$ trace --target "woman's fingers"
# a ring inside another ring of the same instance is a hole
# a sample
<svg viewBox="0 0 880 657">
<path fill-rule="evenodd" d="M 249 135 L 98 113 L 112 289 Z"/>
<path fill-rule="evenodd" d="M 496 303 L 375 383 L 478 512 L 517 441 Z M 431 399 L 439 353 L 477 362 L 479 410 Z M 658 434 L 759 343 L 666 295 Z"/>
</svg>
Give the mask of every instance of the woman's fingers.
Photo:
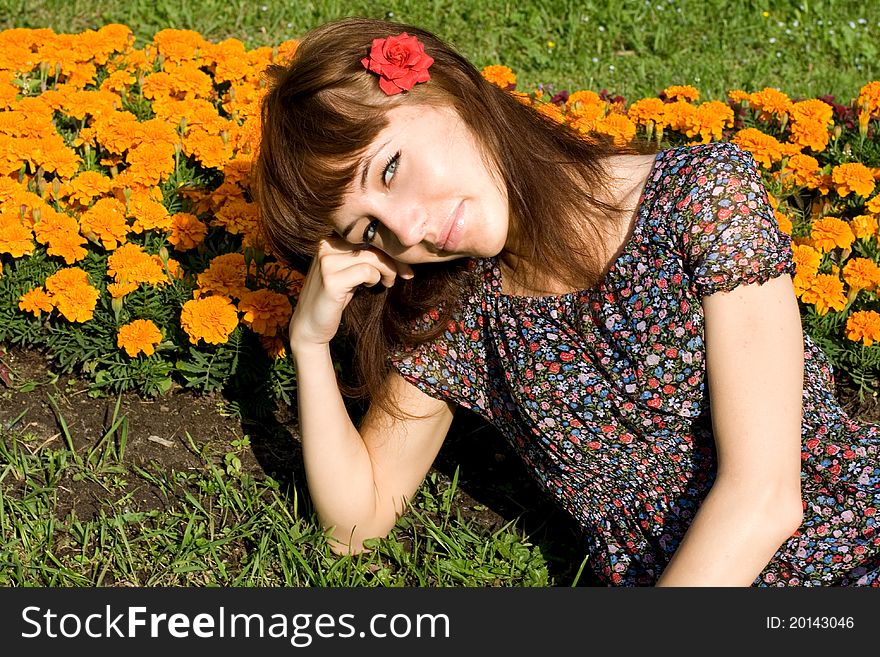
<svg viewBox="0 0 880 657">
<path fill-rule="evenodd" d="M 370 286 L 380 283 L 386 287 L 391 287 L 397 276 L 407 279 L 414 277 L 414 272 L 411 266 L 397 261 L 378 249 L 358 247 L 338 238 L 331 238 L 322 242 L 317 256 L 322 259 L 321 268 L 326 273 L 340 272 L 352 268 L 352 272 L 344 277 L 344 281 L 353 281 L 361 274 L 364 278 L 353 286 L 362 284 Z M 375 269 L 378 273 L 378 277 L 362 266 L 367 265 Z"/>
</svg>

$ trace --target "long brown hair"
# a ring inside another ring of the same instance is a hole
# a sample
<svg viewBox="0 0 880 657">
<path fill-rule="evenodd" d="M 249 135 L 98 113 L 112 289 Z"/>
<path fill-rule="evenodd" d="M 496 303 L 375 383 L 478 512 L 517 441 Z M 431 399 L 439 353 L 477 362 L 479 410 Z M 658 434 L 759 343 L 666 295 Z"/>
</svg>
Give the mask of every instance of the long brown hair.
<svg viewBox="0 0 880 657">
<path fill-rule="evenodd" d="M 501 260 L 515 265 L 513 281 L 536 291 L 553 279 L 579 289 L 593 285 L 603 276 L 606 233 L 619 209 L 600 198 L 608 198 L 603 158 L 622 152 L 606 140 L 589 140 L 517 100 L 513 95 L 486 81 L 477 69 L 438 37 L 414 26 L 361 18 L 348 18 L 325 24 L 306 34 L 289 63 L 269 68 L 270 88 L 262 104 L 262 136 L 256 167 L 256 190 L 268 245 L 278 257 L 305 271 L 319 241 L 332 235 L 331 218 L 340 207 L 363 153 L 386 124 L 385 112 L 402 104 L 441 104 L 454 108 L 476 136 L 486 160 L 506 188 L 515 243 L 506 245 Z M 389 355 L 403 345 L 414 345 L 441 334 L 455 309 L 467 268 L 464 258 L 436 264 L 416 265 L 417 274 L 412 281 L 397 280 L 392 288 L 358 290 L 343 315 L 343 330 L 354 339 L 358 383 L 342 386 L 347 395 L 367 397 L 395 414 L 382 390 L 390 370 Z M 360 64 L 374 40 L 403 32 L 417 37 L 433 60 L 430 81 L 390 97 L 380 91 L 377 79 Z M 437 319 L 429 331 L 416 331 L 414 321 L 432 311 Z"/>
</svg>

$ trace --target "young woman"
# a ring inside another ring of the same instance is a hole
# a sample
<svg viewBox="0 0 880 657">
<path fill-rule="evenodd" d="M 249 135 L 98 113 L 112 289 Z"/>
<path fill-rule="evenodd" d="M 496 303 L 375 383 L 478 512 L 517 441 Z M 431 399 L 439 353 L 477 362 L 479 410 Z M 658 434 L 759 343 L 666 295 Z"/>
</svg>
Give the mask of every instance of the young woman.
<svg viewBox="0 0 880 657">
<path fill-rule="evenodd" d="M 603 580 L 616 585 L 878 585 L 880 543 L 873 518 L 878 499 L 877 427 L 849 419 L 835 400 L 828 362 L 802 330 L 792 280 L 790 239 L 779 231 L 752 158 L 731 144 L 717 143 L 646 153 L 583 139 L 485 81 L 472 65 L 433 35 L 415 27 L 362 19 L 348 19 L 321 26 L 305 37 L 289 65 L 272 71 L 272 84 L 263 106 L 263 138 L 258 163 L 258 189 L 267 237 L 278 257 L 310 264 L 289 329 L 290 343 L 298 374 L 299 418 L 310 494 L 336 551 L 360 551 L 365 538 L 386 536 L 433 463 L 458 405 L 474 410 L 500 429 L 545 489 L 582 527 L 591 566 Z M 340 391 L 329 346 L 343 321 L 356 343 L 356 364 L 371 405 L 359 427 L 352 423 Z"/>
</svg>

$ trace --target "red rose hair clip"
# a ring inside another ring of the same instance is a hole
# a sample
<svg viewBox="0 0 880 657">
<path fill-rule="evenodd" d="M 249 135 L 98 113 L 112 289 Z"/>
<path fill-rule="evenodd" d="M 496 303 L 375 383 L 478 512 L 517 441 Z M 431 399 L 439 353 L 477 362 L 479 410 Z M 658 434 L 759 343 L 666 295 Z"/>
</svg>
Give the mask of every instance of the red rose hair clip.
<svg viewBox="0 0 880 657">
<path fill-rule="evenodd" d="M 414 36 L 410 36 L 405 32 L 400 35 L 374 39 L 368 56 L 361 60 L 362 65 L 368 70 L 379 75 L 379 86 L 385 94 L 392 95 L 411 90 L 416 83 L 425 82 L 431 79 L 427 69 L 434 63 L 434 59 L 425 53 L 423 44 Z"/>
</svg>

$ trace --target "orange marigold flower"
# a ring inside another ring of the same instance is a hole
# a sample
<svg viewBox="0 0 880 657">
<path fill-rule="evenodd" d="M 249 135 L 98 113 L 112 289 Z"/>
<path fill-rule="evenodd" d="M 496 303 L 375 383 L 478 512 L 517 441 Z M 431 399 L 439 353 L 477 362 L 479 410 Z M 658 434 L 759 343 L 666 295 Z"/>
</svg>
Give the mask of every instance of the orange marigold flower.
<svg viewBox="0 0 880 657">
<path fill-rule="evenodd" d="M 32 252 L 34 248 L 33 234 L 30 228 L 23 224 L 18 214 L 4 208 L 0 212 L 0 253 L 8 253 L 14 258 L 19 258 Z"/>
<path fill-rule="evenodd" d="M 779 141 L 772 137 L 755 128 L 746 128 L 737 132 L 731 141 L 741 148 L 751 153 L 756 161 L 764 167 L 769 169 L 776 162 L 782 159 L 782 146 Z"/>
<path fill-rule="evenodd" d="M 788 158 L 783 171 L 791 174 L 793 183 L 798 186 L 807 186 L 816 181 L 820 168 L 818 161 L 811 156 L 801 153 L 797 153 Z"/>
<path fill-rule="evenodd" d="M 80 229 L 82 233 L 99 241 L 106 250 L 116 249 L 126 238 L 129 228 L 125 218 L 125 206 L 115 198 L 104 198 L 99 200 L 90 208 L 80 216 Z"/>
<path fill-rule="evenodd" d="M 189 213 L 175 213 L 171 218 L 172 225 L 168 240 L 174 247 L 178 251 L 185 251 L 197 247 L 203 242 L 207 232 L 207 226 L 194 215 Z"/>
<path fill-rule="evenodd" d="M 797 276 L 807 279 L 811 278 L 817 274 L 821 263 L 822 254 L 811 246 L 803 244 L 796 244 L 792 246 L 793 256 L 793 260 L 796 265 Z"/>
<path fill-rule="evenodd" d="M 161 259 L 145 252 L 139 245 L 130 242 L 124 244 L 118 248 L 107 258 L 107 274 L 115 279 L 116 283 L 136 286 L 142 283 L 154 285 L 161 285 L 169 283 Z"/>
<path fill-rule="evenodd" d="M 830 126 L 833 122 L 833 108 L 827 102 L 817 99 L 807 99 L 793 104 L 790 110 L 792 121 L 812 121 L 820 124 L 824 126 Z"/>
<path fill-rule="evenodd" d="M 843 277 L 847 284 L 853 289 L 858 289 L 873 290 L 880 282 L 880 267 L 871 259 L 860 257 L 850 259 L 843 269 Z"/>
<path fill-rule="evenodd" d="M 287 296 L 264 288 L 256 291 L 250 291 L 243 293 L 238 304 L 239 311 L 243 312 L 242 322 L 256 333 L 266 336 L 272 336 L 278 334 L 278 329 L 286 326 L 290 319 L 292 312 L 292 307 Z"/>
<path fill-rule="evenodd" d="M 774 215 L 776 219 L 779 229 L 786 234 L 791 235 L 793 231 L 793 226 L 792 222 L 788 216 L 782 212 L 778 210 L 774 210 Z"/>
<path fill-rule="evenodd" d="M 805 303 L 814 304 L 816 311 L 819 315 L 825 315 L 831 309 L 841 311 L 846 307 L 847 297 L 844 291 L 843 282 L 834 274 L 819 274 L 810 279 L 810 286 L 802 293 L 801 300 Z"/>
<path fill-rule="evenodd" d="M 798 299 L 801 299 L 805 291 L 809 290 L 813 276 L 803 276 L 798 273 L 793 278 L 793 285 L 795 293 Z"/>
<path fill-rule="evenodd" d="M 259 218 L 259 205 L 255 203 L 249 203 L 242 196 L 226 202 L 215 214 L 214 219 L 215 223 L 222 226 L 231 234 L 240 234 L 252 232 L 258 224 Z"/>
<path fill-rule="evenodd" d="M 878 230 L 878 218 L 874 215 L 858 215 L 851 220 L 850 225 L 857 239 L 868 239 L 875 236 Z"/>
<path fill-rule="evenodd" d="M 666 123 L 665 108 L 666 104 L 660 98 L 645 98 L 636 101 L 630 105 L 627 114 L 632 121 L 639 125 L 646 125 L 651 122 L 658 126 L 665 127 Z"/>
<path fill-rule="evenodd" d="M 768 87 L 760 91 L 751 94 L 749 98 L 750 106 L 760 111 L 760 120 L 765 121 L 770 119 L 774 116 L 781 118 L 786 117 L 792 108 L 793 104 L 789 97 L 784 93 L 774 88 Z"/>
<path fill-rule="evenodd" d="M 864 108 L 870 116 L 880 115 L 880 81 L 872 81 L 863 86 L 860 91 L 857 101 L 857 105 Z"/>
<path fill-rule="evenodd" d="M 673 85 L 664 89 L 662 93 L 666 98 L 673 100 L 679 99 L 681 100 L 694 101 L 698 100 L 700 95 L 698 90 L 692 86 L 688 85 Z"/>
<path fill-rule="evenodd" d="M 626 115 L 615 112 L 607 115 L 597 121 L 594 129 L 597 133 L 611 136 L 616 146 L 625 146 L 631 142 L 636 134 L 636 126 Z"/>
<path fill-rule="evenodd" d="M 229 336 L 238 324 L 238 317 L 236 309 L 228 297 L 220 295 L 214 295 L 191 300 L 185 303 L 181 312 L 180 322 L 182 327 L 189 337 L 191 343 L 196 344 L 200 339 L 210 344 L 221 344 L 226 342 Z"/>
<path fill-rule="evenodd" d="M 261 345 L 269 357 L 275 360 L 286 357 L 286 345 L 285 340 L 277 336 L 265 336 L 261 335 L 259 337 Z"/>
<path fill-rule="evenodd" d="M 67 264 L 72 264 L 86 257 L 87 251 L 84 247 L 86 240 L 78 233 L 65 233 L 57 236 L 50 240 L 46 251 L 48 255 L 59 256 L 64 259 Z"/>
<path fill-rule="evenodd" d="M 565 116 L 560 106 L 555 103 L 549 102 L 538 102 L 535 107 L 538 112 L 550 118 L 559 123 L 565 122 Z"/>
<path fill-rule="evenodd" d="M 814 241 L 815 248 L 824 253 L 833 250 L 834 248 L 849 249 L 855 239 L 853 232 L 848 223 L 836 217 L 823 217 L 813 223 L 811 230 L 811 237 Z"/>
<path fill-rule="evenodd" d="M 155 351 L 155 347 L 161 342 L 162 336 L 160 330 L 152 320 L 137 319 L 119 328 L 117 338 L 117 346 L 125 350 L 128 355 L 133 358 L 142 352 L 145 356 L 151 356 Z"/>
<path fill-rule="evenodd" d="M 865 205 L 865 209 L 869 212 L 873 214 L 880 214 L 880 193 L 867 201 Z"/>
<path fill-rule="evenodd" d="M 22 311 L 29 312 L 39 317 L 42 312 L 50 312 L 54 307 L 49 296 L 43 288 L 34 288 L 20 297 L 18 306 Z"/>
<path fill-rule="evenodd" d="M 875 342 L 880 340 L 880 314 L 872 310 L 855 311 L 847 318 L 846 329 L 848 339 L 855 342 L 862 341 L 865 346 L 870 346 Z"/>
<path fill-rule="evenodd" d="M 109 192 L 111 179 L 96 171 L 85 171 L 79 173 L 76 177 L 69 181 L 65 187 L 65 194 L 71 201 L 86 206 L 90 204 L 94 198 L 101 196 Z"/>
<path fill-rule="evenodd" d="M 683 132 L 686 128 L 688 118 L 697 111 L 695 106 L 685 100 L 678 100 L 671 103 L 667 103 L 664 109 L 664 115 L 667 126 L 673 130 Z"/>
<path fill-rule="evenodd" d="M 487 65 L 481 71 L 481 75 L 489 82 L 503 89 L 507 89 L 516 84 L 516 76 L 510 68 L 504 65 Z"/>
<path fill-rule="evenodd" d="M 585 110 L 592 115 L 593 113 L 592 108 L 595 107 L 601 109 L 601 115 L 606 114 L 609 104 L 596 93 L 590 90 L 579 90 L 569 95 L 565 103 L 567 113 L 576 115 Z"/>
<path fill-rule="evenodd" d="M 169 231 L 172 226 L 171 216 L 163 204 L 150 198 L 148 193 L 136 192 L 131 194 L 128 209 L 128 216 L 134 220 L 131 228 L 133 232 L 139 233 L 149 230 Z"/>
<path fill-rule="evenodd" d="M 855 162 L 838 165 L 832 169 L 832 180 L 836 186 L 837 193 L 842 197 L 847 196 L 851 191 L 861 196 L 866 197 L 873 193 L 875 186 L 873 175 L 870 169 L 861 163 Z"/>
<path fill-rule="evenodd" d="M 721 140 L 724 127 L 732 127 L 734 123 L 734 114 L 730 107 L 719 101 L 710 101 L 697 106 L 696 111 L 684 118 L 684 134 L 689 137 L 699 136 L 703 144 L 713 140 Z"/>
<path fill-rule="evenodd" d="M 728 93 L 728 98 L 735 103 L 741 103 L 750 101 L 751 94 L 741 90 L 730 90 Z"/>
<path fill-rule="evenodd" d="M 71 267 L 60 270 L 46 279 L 45 288 L 51 302 L 68 321 L 77 322 L 84 322 L 92 319 L 94 310 L 100 292 L 88 283 L 88 274 L 83 270 L 76 267 Z"/>
</svg>

